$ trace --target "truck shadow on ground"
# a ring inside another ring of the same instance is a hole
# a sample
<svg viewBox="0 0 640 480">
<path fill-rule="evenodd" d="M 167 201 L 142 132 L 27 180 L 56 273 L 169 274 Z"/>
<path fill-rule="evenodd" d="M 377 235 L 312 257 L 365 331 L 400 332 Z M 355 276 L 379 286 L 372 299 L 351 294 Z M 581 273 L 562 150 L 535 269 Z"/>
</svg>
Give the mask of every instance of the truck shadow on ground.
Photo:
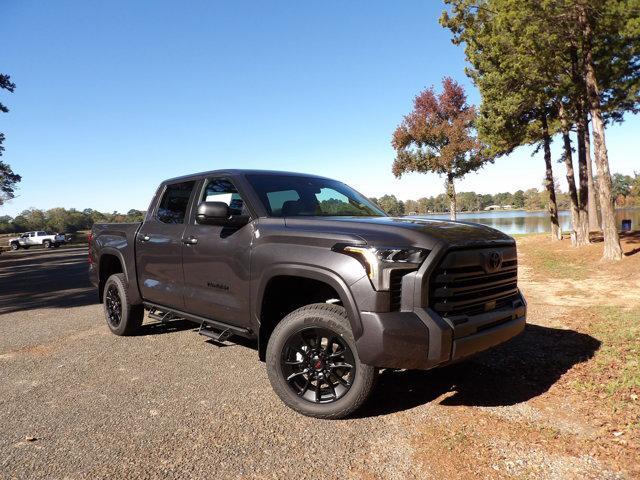
<svg viewBox="0 0 640 480">
<path fill-rule="evenodd" d="M 149 320 L 145 318 L 145 323 L 135 332 L 134 336 L 148 336 L 165 334 L 178 332 L 191 329 L 192 330 L 197 330 L 198 326 L 192 322 L 182 319 L 175 319 L 165 323 L 154 321 L 149 322 Z"/>
<path fill-rule="evenodd" d="M 509 342 L 459 364 L 429 371 L 382 371 L 376 389 L 368 401 L 358 413 L 356 417 L 368 417 L 388 414 L 412 408 L 435 400 L 444 394 L 450 392 L 439 404 L 453 406 L 459 405 L 472 406 L 510 406 L 529 400 L 544 393 L 565 373 L 575 365 L 591 359 L 602 343 L 595 338 L 572 330 L 557 329 L 529 324 L 523 333 Z"/>
<path fill-rule="evenodd" d="M 63 248 L 54 250 L 32 249 L 34 250 L 5 253 L 0 259 L 0 314 L 40 308 L 68 308 L 97 303 L 97 296 L 88 279 L 87 255 L 86 248 Z"/>
</svg>

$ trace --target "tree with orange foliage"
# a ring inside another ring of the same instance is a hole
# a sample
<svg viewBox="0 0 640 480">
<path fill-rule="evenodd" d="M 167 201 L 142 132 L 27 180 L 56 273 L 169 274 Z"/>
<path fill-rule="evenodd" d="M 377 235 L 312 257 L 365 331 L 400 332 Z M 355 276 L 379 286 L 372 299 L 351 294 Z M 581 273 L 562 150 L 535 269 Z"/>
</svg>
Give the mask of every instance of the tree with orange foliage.
<svg viewBox="0 0 640 480">
<path fill-rule="evenodd" d="M 392 168 L 393 174 L 399 178 L 405 173 L 414 172 L 433 172 L 445 177 L 445 185 L 450 207 L 450 219 L 456 220 L 456 198 L 454 180 L 462 177 L 469 172 L 477 170 L 485 163 L 493 160 L 484 156 L 485 148 L 476 136 L 475 125 L 477 115 L 475 107 L 468 105 L 466 95 L 462 86 L 448 76 L 442 80 L 442 91 L 437 95 L 432 87 L 425 90 L 415 97 L 413 111 L 405 117 L 393 134 L 392 145 L 397 152 Z"/>
</svg>

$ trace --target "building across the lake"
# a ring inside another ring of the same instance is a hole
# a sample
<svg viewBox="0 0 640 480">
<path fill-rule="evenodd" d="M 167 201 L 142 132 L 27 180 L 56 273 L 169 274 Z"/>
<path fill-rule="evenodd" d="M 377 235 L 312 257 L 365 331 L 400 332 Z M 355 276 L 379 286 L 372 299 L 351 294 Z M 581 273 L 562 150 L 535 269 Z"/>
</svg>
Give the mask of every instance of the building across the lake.
<svg viewBox="0 0 640 480">
<path fill-rule="evenodd" d="M 485 211 L 498 210 L 508 210 L 512 209 L 512 205 L 490 205 L 484 208 Z"/>
</svg>

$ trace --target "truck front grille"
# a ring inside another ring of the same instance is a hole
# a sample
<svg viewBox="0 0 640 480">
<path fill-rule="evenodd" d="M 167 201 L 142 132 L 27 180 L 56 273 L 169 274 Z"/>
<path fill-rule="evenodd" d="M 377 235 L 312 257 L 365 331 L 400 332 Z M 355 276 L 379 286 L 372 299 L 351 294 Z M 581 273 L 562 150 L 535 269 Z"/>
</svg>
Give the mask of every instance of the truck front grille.
<svg viewBox="0 0 640 480">
<path fill-rule="evenodd" d="M 517 278 L 517 259 L 515 246 L 503 248 L 453 251 L 447 254 L 431 277 L 430 286 L 429 306 L 443 317 L 468 316 L 474 315 L 508 306 L 518 297 Z M 490 256 L 495 259 L 497 254 L 501 260 L 500 265 L 495 269 L 495 263 L 491 264 Z"/>
</svg>

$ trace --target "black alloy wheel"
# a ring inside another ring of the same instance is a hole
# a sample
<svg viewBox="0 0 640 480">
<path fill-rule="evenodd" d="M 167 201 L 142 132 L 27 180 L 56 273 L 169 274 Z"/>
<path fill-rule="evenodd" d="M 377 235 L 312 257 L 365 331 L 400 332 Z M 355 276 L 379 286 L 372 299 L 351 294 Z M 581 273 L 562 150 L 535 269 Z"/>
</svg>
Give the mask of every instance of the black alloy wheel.
<svg viewBox="0 0 640 480">
<path fill-rule="evenodd" d="M 110 324 L 113 328 L 117 328 L 119 326 L 122 319 L 122 304 L 120 296 L 118 289 L 115 284 L 110 284 L 107 289 L 105 297 L 106 309 L 107 315 L 107 319 Z"/>
<path fill-rule="evenodd" d="M 299 397 L 314 403 L 329 403 L 338 400 L 348 392 L 356 375 L 356 364 L 353 353 L 348 345 L 340 335 L 328 329 L 313 327 L 309 327 L 297 332 L 288 339 L 282 352 L 281 363 L 282 372 L 290 387 Z"/>
</svg>

